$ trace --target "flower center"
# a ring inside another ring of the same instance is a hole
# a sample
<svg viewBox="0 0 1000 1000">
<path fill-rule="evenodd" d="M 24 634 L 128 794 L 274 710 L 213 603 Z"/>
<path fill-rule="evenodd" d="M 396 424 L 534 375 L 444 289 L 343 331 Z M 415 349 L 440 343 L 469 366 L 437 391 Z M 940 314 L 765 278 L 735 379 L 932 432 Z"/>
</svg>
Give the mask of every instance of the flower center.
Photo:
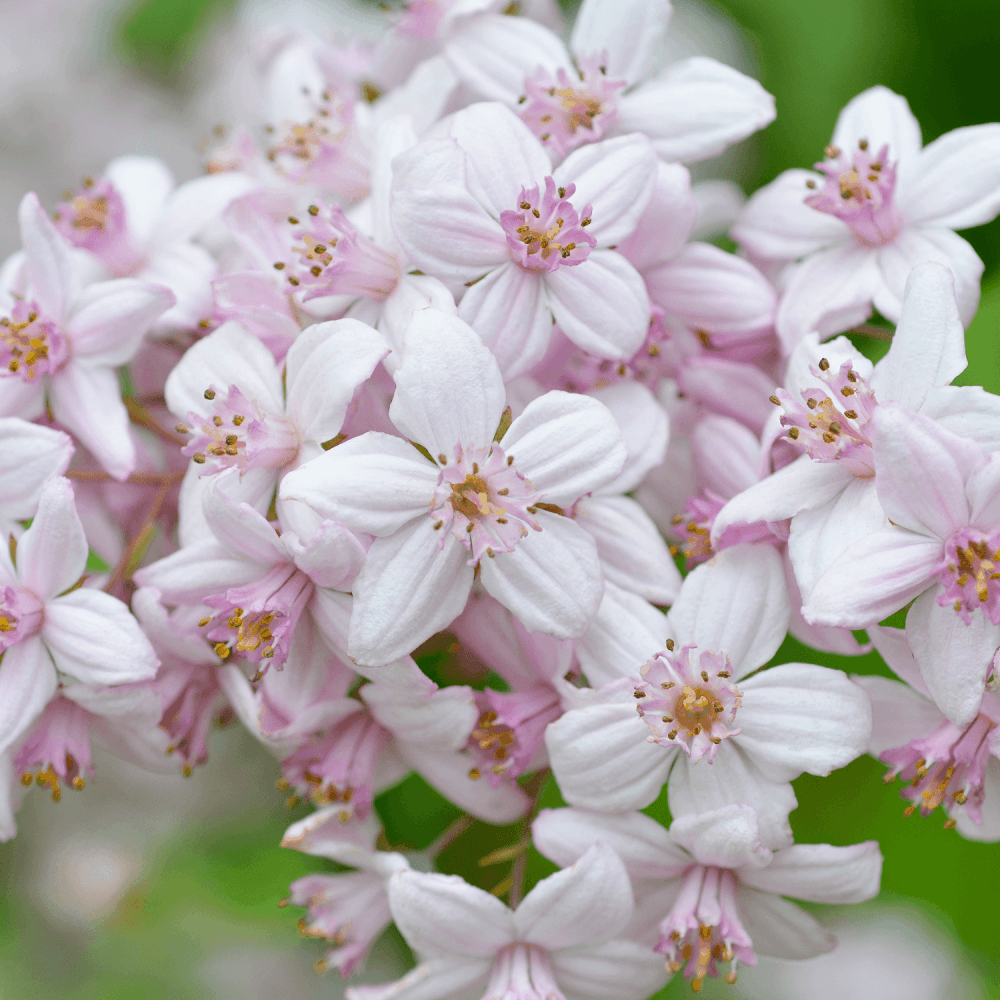
<svg viewBox="0 0 1000 1000">
<path fill-rule="evenodd" d="M 83 248 L 99 257 L 115 274 L 122 275 L 133 273 L 145 263 L 145 255 L 133 243 L 128 228 L 124 203 L 119 192 L 109 180 L 86 178 L 75 194 L 67 194 L 64 201 L 58 205 L 54 217 L 57 229 L 72 245 Z"/>
<path fill-rule="evenodd" d="M 44 611 L 42 602 L 31 592 L 8 586 L 0 589 L 0 654 L 9 647 L 37 635 L 41 628 Z"/>
<path fill-rule="evenodd" d="M 972 527 L 966 527 L 955 533 L 946 543 L 944 561 L 940 576 L 944 589 L 938 600 L 941 606 L 952 605 L 967 624 L 971 622 L 971 612 L 980 607 L 994 624 L 1000 624 L 1000 529 L 987 533 Z"/>
<path fill-rule="evenodd" d="M 500 221 L 506 234 L 511 259 L 528 269 L 538 271 L 554 271 L 561 265 L 573 266 L 582 263 L 596 245 L 596 240 L 584 230 L 591 222 L 591 205 L 585 205 L 581 216 L 569 201 L 575 191 L 575 185 L 557 188 L 552 176 L 545 178 L 545 192 L 541 195 L 539 185 L 531 189 L 522 188 L 517 210 L 502 211 Z"/>
<path fill-rule="evenodd" d="M 673 640 L 668 640 L 667 652 L 659 652 L 641 669 L 642 679 L 634 685 L 638 714 L 653 732 L 647 739 L 664 747 L 679 746 L 695 763 L 707 755 L 710 764 L 724 738 L 739 735 L 741 729 L 729 729 L 742 702 L 740 690 L 730 681 L 731 667 L 727 656 L 688 645 L 675 654 Z"/>
<path fill-rule="evenodd" d="M 374 792 L 375 772 L 391 737 L 390 732 L 378 724 L 366 709 L 353 713 L 324 733 L 312 738 L 282 762 L 284 778 L 302 799 L 308 799 L 318 806 L 343 802 L 348 820 L 353 816 L 364 819 L 370 811 Z"/>
<path fill-rule="evenodd" d="M 725 504 L 724 500 L 706 489 L 704 496 L 690 496 L 683 514 L 675 515 L 672 519 L 672 523 L 685 540 L 678 549 L 684 556 L 687 567 L 691 567 L 709 559 L 714 553 L 711 543 L 711 531 L 716 516 Z"/>
<path fill-rule="evenodd" d="M 483 997 L 492 1000 L 566 1000 L 554 978 L 548 952 L 539 946 L 517 942 L 499 951 L 494 960 L 489 982 Z"/>
<path fill-rule="evenodd" d="M 305 222 L 296 216 L 289 216 L 287 221 L 291 229 L 291 260 L 275 262 L 275 268 L 286 273 L 290 294 L 303 287 L 306 291 L 303 300 L 337 294 L 354 295 L 382 301 L 395 289 L 401 273 L 399 262 L 395 255 L 383 249 L 359 232 L 337 204 L 322 208 L 310 204 Z"/>
<path fill-rule="evenodd" d="M 284 467 L 294 460 L 300 448 L 299 436 L 292 422 L 285 418 L 265 413 L 233 384 L 223 398 L 213 384 L 203 394 L 213 405 L 208 417 L 189 412 L 190 427 L 184 424 L 177 424 L 178 433 L 192 436 L 181 453 L 190 457 L 197 464 L 206 466 L 203 475 L 214 474 L 235 466 L 243 470 L 260 467 L 276 469 Z"/>
<path fill-rule="evenodd" d="M 525 691 L 499 692 L 488 689 L 479 696 L 480 704 L 485 707 L 470 737 L 470 748 L 481 764 L 469 773 L 477 779 L 485 768 L 492 787 L 498 785 L 504 778 L 515 779 L 525 770 L 542 746 L 547 725 L 559 717 L 561 710 L 559 696 L 553 687 L 540 686 Z"/>
<path fill-rule="evenodd" d="M 942 805 L 949 814 L 962 806 L 974 823 L 981 823 L 980 809 L 984 798 L 985 771 L 989 755 L 989 739 L 997 723 L 981 712 L 967 728 L 961 730 L 946 720 L 925 739 L 914 740 L 904 746 L 887 750 L 879 758 L 893 768 L 883 777 L 886 783 L 892 783 L 898 775 L 907 783 L 900 794 L 911 802 L 904 810 L 904 816 L 911 816 L 918 808 L 924 817 Z M 945 823 L 946 828 L 955 828 L 955 818 L 949 818 Z"/>
<path fill-rule="evenodd" d="M 14 306 L 11 316 L 0 318 L 0 374 L 19 376 L 23 381 L 32 382 L 40 375 L 54 374 L 65 361 L 69 353 L 67 340 L 55 324 L 40 317 L 36 306 L 19 300 Z"/>
<path fill-rule="evenodd" d="M 864 378 L 853 369 L 851 360 L 845 361 L 837 372 L 831 373 L 829 361 L 825 358 L 809 369 L 821 383 L 821 387 L 803 390 L 800 402 L 784 389 L 778 389 L 770 401 L 785 408 L 780 422 L 787 429 L 784 438 L 817 462 L 839 462 L 858 477 L 869 478 L 874 475 L 871 441 L 866 428 L 877 406 L 874 393 Z"/>
<path fill-rule="evenodd" d="M 283 122 L 276 134 L 276 141 L 267 149 L 268 158 L 287 173 L 296 173 L 296 167 L 308 166 L 322 157 L 335 153 L 335 147 L 347 137 L 353 123 L 353 109 L 345 94 L 336 89 L 327 89 L 321 93 L 318 100 L 314 100 L 314 116 L 305 122 Z"/>
<path fill-rule="evenodd" d="M 299 617 L 313 595 L 314 586 L 310 578 L 290 563 L 280 563 L 254 582 L 243 586 L 230 588 L 225 594 L 206 597 L 203 603 L 216 611 L 215 615 L 201 619 L 199 625 L 207 629 L 207 638 L 215 643 L 215 651 L 224 661 L 236 651 L 258 666 L 258 672 L 253 679 L 259 680 L 271 662 L 279 671 L 287 658 L 293 632 Z"/>
<path fill-rule="evenodd" d="M 868 140 L 861 140 L 851 159 L 836 146 L 828 146 L 825 152 L 828 159 L 814 166 L 827 178 L 817 193 L 806 197 L 805 203 L 814 209 L 839 217 L 852 229 L 859 244 L 875 247 L 891 242 L 898 234 L 901 222 L 894 200 L 896 165 L 888 162 L 888 145 L 884 145 L 874 157 L 870 154 Z M 809 180 L 806 187 L 817 190 L 817 181 Z"/>
<path fill-rule="evenodd" d="M 542 530 L 533 516 L 537 512 L 538 503 L 533 485 L 513 467 L 513 457 L 508 458 L 498 443 L 489 447 L 460 452 L 458 459 L 449 464 L 446 455 L 439 455 L 438 460 L 443 466 L 430 510 L 436 529 L 449 531 L 472 551 L 469 565 L 475 565 L 485 555 L 491 558 L 498 552 L 510 552 L 529 529 Z"/>
<path fill-rule="evenodd" d="M 736 983 L 738 961 L 751 965 L 757 964 L 751 941 L 740 920 L 736 905 L 736 878 L 731 870 L 697 865 L 687 871 L 678 898 L 671 911 L 660 925 L 660 938 L 654 950 L 666 956 L 667 970 L 673 974 L 684 968 L 684 977 L 692 980 L 692 990 L 700 992 L 705 976 L 716 977 L 720 974 L 716 963 L 727 963 L 730 967 L 724 979 L 730 986 Z"/>
<path fill-rule="evenodd" d="M 541 142 L 561 158 L 578 145 L 601 140 L 608 126 L 617 119 L 617 94 L 627 85 L 624 80 L 606 77 L 605 56 L 580 59 L 578 79 L 574 79 L 561 67 L 554 76 L 542 67 L 525 80 L 525 95 L 522 99 L 521 117 Z"/>
<path fill-rule="evenodd" d="M 27 788 L 33 781 L 40 787 L 47 787 L 51 792 L 52 800 L 58 802 L 61 797 L 60 783 L 81 791 L 85 786 L 84 775 L 93 776 L 89 734 L 90 716 L 84 709 L 68 699 L 60 697 L 51 701 L 14 758 L 14 768 L 21 773 L 21 783 Z"/>
</svg>

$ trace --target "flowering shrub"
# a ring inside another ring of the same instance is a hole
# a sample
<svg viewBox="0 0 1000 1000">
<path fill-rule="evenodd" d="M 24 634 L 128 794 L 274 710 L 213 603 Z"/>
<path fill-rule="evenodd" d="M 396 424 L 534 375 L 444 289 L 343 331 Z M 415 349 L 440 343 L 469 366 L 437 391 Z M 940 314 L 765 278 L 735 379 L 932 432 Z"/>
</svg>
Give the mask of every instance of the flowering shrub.
<svg viewBox="0 0 1000 1000">
<path fill-rule="evenodd" d="M 18 213 L 22 248 L 0 268 L 0 520 L 10 543 L 0 553 L 0 834 L 12 838 L 19 799 L 34 784 L 58 799 L 94 776 L 93 743 L 151 769 L 190 771 L 206 761 L 212 723 L 236 718 L 275 755 L 278 788 L 316 809 L 288 829 L 283 844 L 350 868 L 303 877 L 289 889 L 303 932 L 326 942 L 322 965 L 349 977 L 390 922 L 411 946 L 417 966 L 395 984 L 349 987 L 351 999 L 649 997 L 672 975 L 731 982 L 760 955 L 807 959 L 834 946 L 822 923 L 786 899 L 853 904 L 878 894 L 882 857 L 877 844 L 794 844 L 789 819 L 799 774 L 824 776 L 869 753 L 904 783 L 905 813 L 937 814 L 962 837 L 1000 841 L 1000 399 L 954 380 L 966 369 L 964 330 L 977 309 L 982 262 L 955 230 L 988 222 L 1000 212 L 1000 124 L 962 128 L 925 146 L 904 98 L 875 86 L 845 106 L 821 164 L 782 175 L 739 208 L 718 185 L 693 192 L 688 169 L 770 123 L 775 102 L 755 81 L 708 57 L 658 63 L 670 10 L 667 0 L 584 0 L 566 43 L 545 4 L 416 0 L 395 16 L 377 45 L 327 41 L 294 29 L 271 41 L 259 66 L 268 112 L 207 152 L 205 176 L 178 185 L 159 160 L 121 156 L 49 211 L 29 192 Z M 462 813 L 426 853 L 388 842 L 375 799 L 414 772 Z M 512 868 L 491 893 L 428 867 L 473 821 L 520 826 L 520 837 L 483 858 Z M 855 656 L 876 647 L 899 680 L 774 660 L 788 634 L 814 650 Z M 738 254 L 697 238 L 726 217 Z M 892 339 L 874 365 L 848 336 Z M 546 878 L 528 879 L 529 848 L 557 866 Z"/>
</svg>

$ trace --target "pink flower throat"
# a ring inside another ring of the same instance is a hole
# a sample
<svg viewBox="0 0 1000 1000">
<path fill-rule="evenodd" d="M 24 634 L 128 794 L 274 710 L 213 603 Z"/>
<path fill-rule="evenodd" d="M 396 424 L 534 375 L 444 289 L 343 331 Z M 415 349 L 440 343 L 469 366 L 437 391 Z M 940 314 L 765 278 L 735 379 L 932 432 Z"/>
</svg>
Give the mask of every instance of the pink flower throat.
<svg viewBox="0 0 1000 1000">
<path fill-rule="evenodd" d="M 971 623 L 971 613 L 978 607 L 995 624 L 1000 624 L 1000 530 L 985 532 L 973 527 L 966 527 L 955 533 L 946 543 L 943 564 L 940 571 L 940 579 L 944 589 L 938 600 L 941 607 L 951 605 L 967 625 Z"/>
<path fill-rule="evenodd" d="M 0 375 L 20 377 L 24 382 L 33 382 L 38 376 L 55 374 L 69 356 L 69 346 L 66 338 L 57 325 L 41 316 L 37 304 L 18 301 L 14 306 L 10 317 L 0 318 Z"/>
<path fill-rule="evenodd" d="M 814 167 L 827 178 L 819 192 L 805 198 L 805 203 L 815 209 L 840 218 L 851 228 L 858 243 L 865 246 L 878 247 L 892 241 L 898 234 L 901 222 L 894 200 L 896 165 L 888 162 L 888 145 L 883 145 L 876 156 L 869 154 L 869 142 L 863 139 L 851 158 L 834 145 L 826 148 L 827 159 Z M 809 180 L 806 187 L 817 189 L 817 181 Z"/>
<path fill-rule="evenodd" d="M 512 260 L 529 270 L 551 272 L 561 265 L 572 266 L 582 263 L 596 245 L 596 240 L 585 231 L 590 224 L 592 207 L 588 203 L 579 214 L 569 200 L 575 192 L 575 184 L 557 188 L 555 180 L 550 176 L 545 179 L 544 195 L 537 185 L 531 189 L 522 188 L 517 209 L 502 211 L 500 220 L 507 237 L 508 249 Z"/>
</svg>

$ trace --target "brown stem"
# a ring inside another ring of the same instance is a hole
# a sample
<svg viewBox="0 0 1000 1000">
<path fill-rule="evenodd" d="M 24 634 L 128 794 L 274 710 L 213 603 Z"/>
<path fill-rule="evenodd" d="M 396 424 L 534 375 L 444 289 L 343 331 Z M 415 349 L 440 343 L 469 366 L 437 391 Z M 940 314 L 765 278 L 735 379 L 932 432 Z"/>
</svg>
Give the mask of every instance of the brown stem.
<svg viewBox="0 0 1000 1000">
<path fill-rule="evenodd" d="M 183 473 L 170 473 L 166 474 L 154 473 L 132 473 L 124 482 L 142 485 L 161 486 L 175 484 L 183 478 Z M 107 473 L 95 470 L 71 470 L 65 473 L 66 478 L 84 482 L 120 482 Z"/>
<path fill-rule="evenodd" d="M 427 853 L 434 856 L 442 852 L 455 840 L 475 823 L 475 818 L 467 814 L 463 814 L 450 824 L 427 848 Z"/>
<path fill-rule="evenodd" d="M 525 785 L 525 790 L 532 798 L 532 807 L 522 820 L 520 840 L 530 839 L 531 831 L 531 825 L 539 810 L 539 797 L 550 775 L 550 770 L 546 768 L 534 774 Z M 523 896 L 528 857 L 530 852 L 530 848 L 519 853 L 513 862 L 511 873 L 511 884 L 509 892 L 508 901 L 511 908 L 516 908 Z"/>
<path fill-rule="evenodd" d="M 134 397 L 126 396 L 123 399 L 132 422 L 144 427 L 169 443 L 182 447 L 187 443 L 185 439 L 165 428 L 157 421 L 142 402 Z"/>
<path fill-rule="evenodd" d="M 884 327 L 875 324 L 867 323 L 862 323 L 848 331 L 849 333 L 884 341 L 891 342 L 893 337 L 893 331 L 889 330 Z"/>
</svg>

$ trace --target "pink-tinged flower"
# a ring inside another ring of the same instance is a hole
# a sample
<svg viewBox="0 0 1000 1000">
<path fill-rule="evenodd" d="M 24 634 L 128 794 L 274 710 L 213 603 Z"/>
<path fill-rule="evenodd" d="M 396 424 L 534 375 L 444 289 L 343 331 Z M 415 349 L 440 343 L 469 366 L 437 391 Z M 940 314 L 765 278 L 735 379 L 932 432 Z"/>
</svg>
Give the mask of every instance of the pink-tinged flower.
<svg viewBox="0 0 1000 1000">
<path fill-rule="evenodd" d="M 307 908 L 308 914 L 298 923 L 301 934 L 331 943 L 317 969 L 336 968 L 345 979 L 356 969 L 363 967 L 370 947 L 392 921 L 387 892 L 389 879 L 397 872 L 410 870 L 405 856 L 396 852 L 375 849 L 381 826 L 373 816 L 362 822 L 342 822 L 338 806 L 328 806 L 290 826 L 281 841 L 281 846 L 326 858 L 355 869 L 347 873 L 307 875 L 291 884 L 289 904 Z"/>
<path fill-rule="evenodd" d="M 902 779 L 901 796 L 909 802 L 903 814 L 929 816 L 940 807 L 947 815 L 945 828 L 957 828 L 965 838 L 984 841 L 1000 841 L 1000 700 L 991 684 L 983 694 L 977 713 L 966 725 L 958 726 L 944 716 L 935 703 L 902 630 L 876 626 L 868 628 L 872 641 L 890 667 L 904 683 L 874 676 L 856 676 L 852 679 L 870 695 L 873 711 L 873 734 L 869 752 L 891 767 L 884 777 L 887 784 Z"/>
<path fill-rule="evenodd" d="M 72 485 L 63 477 L 45 482 L 31 527 L 18 539 L 15 552 L 0 547 L 0 750 L 6 750 L 26 731 L 56 693 L 62 674 L 94 687 L 152 679 L 159 663 L 149 642 L 124 604 L 107 594 L 80 586 L 88 557 L 88 544 L 74 507 Z"/>
<path fill-rule="evenodd" d="M 25 787 L 35 784 L 48 790 L 54 802 L 61 800 L 62 788 L 82 790 L 96 772 L 92 758 L 92 743 L 96 743 L 116 756 L 153 771 L 165 771 L 168 737 L 157 725 L 160 717 L 160 701 L 155 683 L 146 682 L 102 686 L 80 683 L 61 684 L 58 691 L 23 739 L 13 758 L 13 768 Z"/>
<path fill-rule="evenodd" d="M 111 161 L 100 179 L 88 179 L 72 196 L 56 206 L 56 227 L 69 243 L 92 253 L 117 277 L 134 277 L 164 286 L 174 294 L 176 303 L 157 320 L 157 329 L 166 332 L 177 329 L 192 330 L 211 312 L 211 282 L 218 272 L 218 265 L 206 248 L 194 241 L 196 237 L 221 215 L 230 202 L 257 185 L 247 174 L 229 172 L 198 178 L 177 186 L 167 166 L 157 158 L 129 155 Z"/>
<path fill-rule="evenodd" d="M 369 816 L 375 796 L 414 771 L 465 811 L 492 823 L 512 823 L 528 809 L 528 799 L 520 789 L 509 784 L 494 788 L 470 774 L 477 761 L 465 748 L 478 713 L 473 691 L 463 686 L 436 687 L 408 657 L 379 668 L 376 681 L 362 685 L 356 698 L 347 694 L 357 678 L 321 641 L 317 629 L 300 629 L 283 670 L 268 672 L 255 691 L 236 667 L 223 667 L 219 677 L 232 705 L 250 731 L 280 759 L 286 788 L 319 806 L 335 806 L 342 822 Z"/>
<path fill-rule="evenodd" d="M 987 450 L 1000 447 L 1000 399 L 978 388 L 949 385 L 966 367 L 964 334 L 956 306 L 951 274 L 939 264 L 927 263 L 916 268 L 907 282 L 904 308 L 888 354 L 873 367 L 844 337 L 820 346 L 815 336 L 802 338 L 789 360 L 785 389 L 778 389 L 772 400 L 779 406 L 764 434 L 764 447 L 774 444 L 772 459 L 777 471 L 730 500 L 714 520 L 713 539 L 738 524 L 790 520 L 789 553 L 801 593 L 807 601 L 817 580 L 852 543 L 887 525 L 877 492 L 872 449 L 872 420 L 882 404 L 897 403 L 936 421 L 943 428 L 980 442 Z"/>
<path fill-rule="evenodd" d="M 739 964 L 755 966 L 758 953 L 786 959 L 804 959 L 833 949 L 836 940 L 815 918 L 782 897 L 832 904 L 857 903 L 873 898 L 879 891 L 882 857 L 874 840 L 846 847 L 797 844 L 773 851 L 762 846 L 757 816 L 751 806 L 735 804 L 705 813 L 676 817 L 668 830 L 640 812 L 606 816 L 574 808 L 543 811 L 532 825 L 533 843 L 542 854 L 563 867 L 577 861 L 596 841 L 608 845 L 619 855 L 632 881 L 637 907 L 627 935 L 665 955 L 669 972 L 682 972 L 698 992 L 705 977 L 717 977 L 726 966 L 725 982 L 735 984 Z"/>
<path fill-rule="evenodd" d="M 937 261 L 954 271 L 959 314 L 967 326 L 977 309 L 982 263 L 969 244 L 953 231 L 989 223 L 1000 209 L 1000 125 L 988 124 L 952 130 L 921 150 L 921 130 L 905 99 L 879 85 L 858 95 L 842 110 L 824 161 L 813 172 L 789 170 L 752 197 L 732 233 L 755 261 L 784 268 L 779 283 L 783 293 L 775 324 L 784 348 L 789 354 L 800 337 L 814 330 L 824 337 L 866 320 L 873 307 L 895 322 L 902 315 L 905 284 L 910 271 L 923 261 Z"/>
<path fill-rule="evenodd" d="M 603 604 L 592 626 L 576 644 L 582 670 L 595 689 L 564 689 L 567 703 L 576 703 L 545 732 L 550 761 L 564 798 L 572 804 L 611 813 L 642 808 L 654 801 L 668 779 L 671 813 L 708 811 L 735 802 L 751 804 L 759 815 L 763 841 L 773 849 L 791 843 L 787 817 L 796 802 L 789 782 L 803 772 L 826 775 L 864 753 L 872 729 L 869 700 L 839 671 L 802 663 L 784 664 L 754 673 L 772 657 L 786 635 L 789 616 L 788 595 L 781 558 L 771 546 L 730 547 L 688 575 L 667 617 L 633 596 L 608 584 Z"/>
<path fill-rule="evenodd" d="M 591 398 L 552 391 L 531 402 L 508 428 L 504 419 L 505 390 L 497 362 L 471 329 L 458 318 L 429 308 L 416 313 L 408 331 L 389 416 L 406 439 L 372 431 L 342 444 L 285 476 L 279 496 L 303 501 L 318 514 L 377 537 L 353 588 L 355 598 L 348 651 L 358 664 L 380 665 L 406 654 L 461 613 L 477 572 L 485 588 L 531 629 L 566 638 L 580 633 L 597 609 L 603 584 L 594 540 L 563 512 L 587 493 L 600 489 L 618 474 L 626 457 L 620 431 L 606 407 Z"/>
<path fill-rule="evenodd" d="M 511 112 L 499 104 L 476 104 L 450 117 L 444 137 L 426 140 L 396 159 L 393 177 L 393 227 L 412 264 L 447 283 L 466 286 L 458 314 L 474 327 L 494 354 L 507 379 L 528 371 L 544 356 L 555 321 L 574 344 L 604 358 L 629 359 L 644 341 L 650 318 L 648 298 L 641 277 L 623 256 L 609 249 L 633 231 L 653 191 L 657 163 L 648 139 L 640 135 L 624 136 L 579 150 L 554 170 L 541 144 Z"/>
<path fill-rule="evenodd" d="M 264 498 L 267 505 L 284 470 L 322 451 L 320 445 L 337 437 L 343 425 L 354 393 L 390 350 L 377 331 L 355 320 L 345 319 L 310 326 L 295 340 L 282 366 L 259 340 L 235 322 L 229 322 L 191 347 L 166 379 L 165 396 L 170 411 L 183 422 L 177 429 L 189 438 L 183 452 L 195 465 L 184 490 L 198 490 L 192 477 L 212 476 L 229 468 L 239 468 L 240 492 Z"/>
<path fill-rule="evenodd" d="M 462 614 L 450 626 L 460 641 L 485 667 L 493 670 L 508 683 L 510 690 L 502 692 L 487 688 L 476 697 L 480 715 L 470 739 L 469 748 L 478 761 L 477 769 L 493 786 L 516 779 L 523 773 L 546 766 L 547 758 L 544 743 L 544 728 L 562 714 L 562 694 L 556 682 L 575 673 L 572 641 L 556 639 L 543 633 L 530 633 L 507 609 L 481 591 L 475 589 Z"/>
<path fill-rule="evenodd" d="M 155 683 L 160 702 L 159 726 L 169 737 L 166 753 L 180 760 L 182 773 L 189 776 L 194 767 L 205 763 L 208 756 L 208 736 L 213 726 L 234 718 L 220 687 L 217 674 L 219 659 L 212 646 L 204 642 L 203 630 L 197 625 L 203 611 L 196 606 L 180 607 L 169 613 L 161 602 L 162 595 L 154 587 L 138 589 L 132 600 L 134 613 L 161 660 Z"/>
<path fill-rule="evenodd" d="M 81 286 L 82 276 L 71 250 L 48 219 L 34 193 L 23 198 L 19 212 L 24 257 L 5 269 L 7 282 L 0 295 L 0 414 L 33 419 L 43 412 L 47 401 L 57 422 L 74 434 L 116 479 L 125 479 L 135 467 L 135 451 L 115 369 L 133 358 L 150 326 L 174 303 L 174 295 L 165 287 L 132 279 L 122 279 Z"/>
<path fill-rule="evenodd" d="M 397 982 L 381 986 L 358 986 L 347 989 L 348 1000 L 439 1000 L 465 994 L 508 1000 L 614 995 L 625 1000 L 640 1000 L 662 987 L 666 979 L 662 961 L 652 950 L 619 936 L 633 913 L 633 898 L 626 869 L 611 848 L 597 843 L 570 867 L 539 882 L 513 911 L 491 894 L 471 886 L 458 876 L 401 871 L 389 880 L 389 904 L 394 921 L 418 959 L 417 967 Z"/>
<path fill-rule="evenodd" d="M 802 610 L 807 622 L 860 628 L 878 622 L 917 598 L 907 614 L 906 635 L 935 704 L 955 725 L 963 728 L 975 717 L 1000 639 L 1000 452 L 985 453 L 978 445 L 945 429 L 929 418 L 896 405 L 883 405 L 873 419 L 875 489 L 890 524 L 849 545 L 816 582 Z"/>
<path fill-rule="evenodd" d="M 0 439 L 4 442 L 0 456 L 0 537 L 7 538 L 21 530 L 20 522 L 32 517 L 37 507 L 42 487 L 46 481 L 64 473 L 73 454 L 71 438 L 61 432 L 13 417 L 0 418 Z"/>
<path fill-rule="evenodd" d="M 461 43 L 447 47 L 446 56 L 460 79 L 488 100 L 503 101 L 516 110 L 557 162 L 574 148 L 611 136 L 642 132 L 664 160 L 693 162 L 713 156 L 775 120 L 774 99 L 755 81 L 711 58 L 692 57 L 660 70 L 658 57 L 672 11 L 668 0 L 586 0 L 579 9 L 567 50 L 557 35 L 524 18 L 483 17 L 468 25 L 461 35 Z"/>
<path fill-rule="evenodd" d="M 280 533 L 250 504 L 230 496 L 239 474 L 234 469 L 221 475 L 204 493 L 203 505 L 208 534 L 137 572 L 134 578 L 141 587 L 155 587 L 168 604 L 202 604 L 208 612 L 199 622 L 205 641 L 212 643 L 217 656 L 226 661 L 232 654 L 254 665 L 261 674 L 272 665 L 280 669 L 289 652 L 299 620 L 318 598 L 316 591 L 326 589 L 348 589 L 364 559 L 365 545 L 341 524 L 330 521 L 320 523 L 310 538 L 303 540 L 291 529 Z"/>
</svg>

